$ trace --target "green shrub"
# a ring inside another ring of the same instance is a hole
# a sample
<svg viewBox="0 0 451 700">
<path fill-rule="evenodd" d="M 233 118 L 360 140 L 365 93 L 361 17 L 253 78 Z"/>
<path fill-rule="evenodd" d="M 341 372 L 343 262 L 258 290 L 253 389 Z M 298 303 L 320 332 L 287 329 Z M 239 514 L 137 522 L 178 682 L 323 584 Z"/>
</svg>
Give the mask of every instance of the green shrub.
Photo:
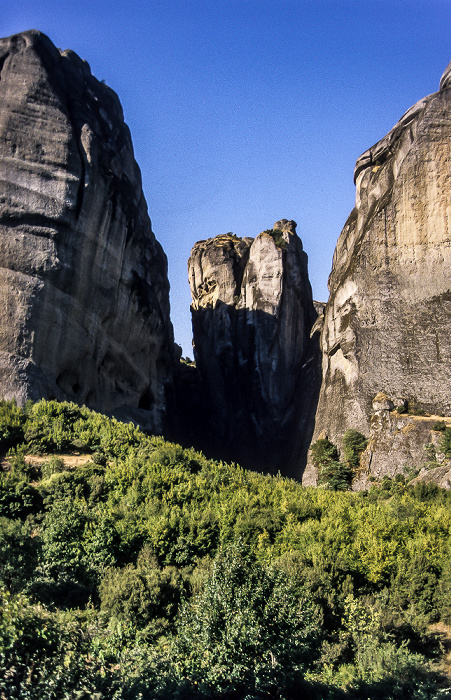
<svg viewBox="0 0 451 700">
<path fill-rule="evenodd" d="M 317 470 L 322 466 L 328 462 L 339 460 L 339 455 L 337 447 L 327 438 L 320 438 L 311 447 L 312 457 L 313 463 Z"/>
<path fill-rule="evenodd" d="M 272 697 L 283 697 L 284 690 L 302 679 L 306 670 L 314 661 L 320 634 L 317 614 L 311 602 L 302 598 L 298 590 L 280 570 L 265 567 L 258 563 L 243 545 L 235 544 L 222 549 L 215 558 L 212 572 L 201 594 L 182 608 L 173 649 L 175 666 L 180 677 L 187 679 L 211 693 L 210 697 L 220 694 L 236 694 L 240 697 L 262 693 Z"/>
<path fill-rule="evenodd" d="M 23 439 L 23 428 L 26 418 L 24 411 L 18 407 L 15 400 L 6 400 L 2 399 L 0 402 L 0 443 L 7 445 L 17 442 Z"/>
<path fill-rule="evenodd" d="M 339 455 L 337 447 L 327 438 L 320 438 L 311 447 L 312 457 L 313 463 L 317 471 L 319 486 L 325 486 L 333 491 L 347 490 L 351 487 L 354 472 L 349 463 L 344 463 L 339 461 Z M 352 454 L 349 448 L 348 454 Z"/>
<path fill-rule="evenodd" d="M 331 490 L 336 491 L 350 490 L 354 474 L 354 472 L 347 463 L 336 461 L 330 461 L 321 466 L 318 475 L 318 486 L 325 486 Z"/>
<path fill-rule="evenodd" d="M 95 692 L 101 684 L 101 664 L 95 662 L 89 654 L 89 637 L 83 634 L 76 620 L 68 617 L 59 618 L 40 606 L 33 606 L 25 596 L 12 596 L 0 589 L 0 696 L 9 700 L 65 700 L 69 698 L 89 698 L 93 700 L 101 700 L 102 694 Z"/>
<path fill-rule="evenodd" d="M 366 449 L 368 442 L 364 435 L 354 429 L 349 429 L 344 434 L 342 443 L 343 445 L 343 455 L 344 459 L 352 470 L 356 471 L 360 464 L 360 459 L 362 452 Z"/>
<path fill-rule="evenodd" d="M 9 518 L 19 518 L 23 520 L 32 514 L 37 514 L 42 508 L 42 498 L 38 491 L 29 484 L 22 475 L 14 473 L 8 473 L 0 474 L 0 515 Z"/>
<path fill-rule="evenodd" d="M 440 444 L 442 452 L 444 453 L 446 458 L 451 458 L 451 428 L 446 428 L 443 432 L 443 436 Z"/>
<path fill-rule="evenodd" d="M 17 593 L 23 590 L 33 577 L 37 565 L 40 549 L 40 542 L 39 538 L 31 536 L 31 527 L 18 520 L 13 520 L 0 516 L 0 583 L 9 593 Z"/>
<path fill-rule="evenodd" d="M 276 246 L 281 249 L 285 249 L 287 243 L 283 236 L 283 231 L 277 228 L 275 229 L 269 229 L 262 232 L 269 234 L 273 239 Z"/>
<path fill-rule="evenodd" d="M 80 502 L 66 498 L 52 502 L 52 509 L 47 512 L 43 521 L 41 533 L 42 545 L 42 557 L 41 568 L 44 575 L 50 579 L 59 580 L 71 579 L 80 580 L 85 579 L 86 565 L 86 558 L 83 537 L 88 518 L 85 510 Z"/>
<path fill-rule="evenodd" d="M 53 454 L 47 462 L 46 460 L 41 466 L 41 473 L 43 478 L 48 478 L 54 474 L 61 473 L 66 470 L 65 464 L 63 459 Z"/>
<path fill-rule="evenodd" d="M 146 628 L 147 634 L 156 635 L 167 632 L 177 613 L 181 598 L 186 592 L 187 586 L 180 572 L 174 567 L 160 567 L 155 557 L 149 548 L 145 547 L 138 557 L 136 565 L 129 564 L 122 568 L 111 568 L 107 569 L 100 583 L 99 589 L 101 604 L 101 610 L 110 617 L 119 621 L 132 624 L 137 630 Z"/>
<path fill-rule="evenodd" d="M 23 479 L 28 482 L 39 478 L 40 474 L 40 469 L 25 459 L 25 457 L 27 450 L 23 445 L 17 445 L 9 449 L 6 456 L 8 464 L 11 464 L 11 474 Z"/>
<path fill-rule="evenodd" d="M 432 443 L 426 443 L 423 447 L 424 451 L 425 450 L 428 461 L 427 468 L 433 468 L 438 465 L 435 445 Z"/>
</svg>

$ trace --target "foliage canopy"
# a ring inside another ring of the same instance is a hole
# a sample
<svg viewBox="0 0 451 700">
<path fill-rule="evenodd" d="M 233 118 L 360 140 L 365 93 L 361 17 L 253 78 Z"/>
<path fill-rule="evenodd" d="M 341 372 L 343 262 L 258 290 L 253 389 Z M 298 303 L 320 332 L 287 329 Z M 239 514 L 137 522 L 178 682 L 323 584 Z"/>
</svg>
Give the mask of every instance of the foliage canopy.
<svg viewBox="0 0 451 700">
<path fill-rule="evenodd" d="M 0 477 L 0 694 L 9 699 L 64 700 L 87 697 L 96 699 L 205 698 L 379 698 L 446 698 L 447 681 L 440 670 L 440 634 L 431 630 L 432 623 L 451 624 L 451 494 L 440 488 L 388 479 L 364 493 L 305 488 L 291 479 L 261 475 L 209 459 L 192 449 L 186 449 L 73 404 L 42 401 L 22 409 L 6 401 L 0 402 L 2 439 L 10 451 Z M 337 447 L 323 441 L 313 454 L 322 467 L 339 462 Z M 344 466 L 353 463 L 344 446 Z M 354 435 L 353 448 L 364 443 Z"/>
</svg>

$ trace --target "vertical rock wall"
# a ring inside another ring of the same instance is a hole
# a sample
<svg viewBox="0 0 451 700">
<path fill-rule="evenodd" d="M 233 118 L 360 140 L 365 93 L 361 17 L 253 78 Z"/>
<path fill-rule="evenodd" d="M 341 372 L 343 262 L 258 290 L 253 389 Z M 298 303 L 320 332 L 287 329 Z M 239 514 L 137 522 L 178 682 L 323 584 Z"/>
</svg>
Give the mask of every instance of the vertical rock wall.
<svg viewBox="0 0 451 700">
<path fill-rule="evenodd" d="M 299 476 L 310 438 L 319 377 L 318 351 L 310 338 L 310 331 L 317 316 L 313 304 L 307 269 L 307 258 L 292 221 L 281 220 L 271 229 L 253 238 L 239 239 L 230 234 L 199 242 L 194 246 L 188 265 L 192 300 L 192 315 L 196 363 L 203 382 L 208 418 L 200 444 L 212 451 L 218 450 L 222 456 L 262 470 Z"/>
<path fill-rule="evenodd" d="M 124 418 L 134 418 L 149 428 L 160 431 L 165 421 L 166 402 L 165 391 L 172 381 L 173 343 L 169 312 L 169 291 L 166 256 L 153 235 L 141 186 L 140 171 L 134 159 L 131 138 L 116 94 L 92 76 L 88 64 L 71 51 L 60 52 L 42 33 L 31 31 L 0 40 L 0 296 L 0 393 L 7 398 L 15 397 L 21 402 L 42 397 L 72 400 Z"/>
<path fill-rule="evenodd" d="M 323 430 L 339 447 L 345 430 L 354 427 L 369 437 L 373 398 L 382 390 L 395 405 L 412 406 L 424 411 L 449 415 L 451 411 L 451 127 L 451 71 L 449 66 L 441 81 L 439 92 L 422 99 L 405 114 L 390 133 L 358 159 L 355 170 L 356 204 L 338 240 L 329 281 L 330 296 L 326 307 L 321 337 L 323 379 L 316 418 L 315 439 Z M 310 469 L 306 474 L 305 483 L 311 483 L 315 478 Z M 376 457 L 372 469 L 378 470 Z"/>
</svg>

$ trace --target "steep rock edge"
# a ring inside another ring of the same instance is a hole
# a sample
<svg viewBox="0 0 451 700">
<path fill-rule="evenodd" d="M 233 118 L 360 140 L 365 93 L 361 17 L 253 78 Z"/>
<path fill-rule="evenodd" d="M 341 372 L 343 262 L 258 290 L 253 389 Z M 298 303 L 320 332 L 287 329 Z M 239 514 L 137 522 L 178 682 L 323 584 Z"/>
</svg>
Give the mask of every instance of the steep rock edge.
<svg viewBox="0 0 451 700">
<path fill-rule="evenodd" d="M 369 450 L 362 460 L 364 470 L 356 486 L 363 488 L 372 475 L 390 474 L 416 462 L 425 442 L 423 432 L 412 425 L 405 432 L 411 436 L 395 449 L 389 446 L 395 432 L 387 424 L 384 439 L 380 440 L 382 427 L 371 402 L 380 392 L 384 392 L 392 407 L 409 405 L 426 412 L 451 415 L 451 285 L 449 274 L 451 259 L 451 210 L 450 197 L 451 175 L 451 63 L 440 80 L 440 90 L 416 103 L 386 136 L 358 159 L 355 170 L 356 202 L 337 243 L 329 283 L 330 296 L 325 309 L 321 338 L 323 378 L 316 417 L 314 440 L 322 433 L 339 447 L 346 429 L 354 428 L 371 438 Z M 303 477 L 303 484 L 315 483 L 316 476 L 310 463 Z"/>
<path fill-rule="evenodd" d="M 195 443 L 211 454 L 237 461 L 244 466 L 275 474 L 279 469 L 285 475 L 300 477 L 313 428 L 313 419 L 320 381 L 318 338 L 310 339 L 310 333 L 317 317 L 307 271 L 307 257 L 297 234 L 295 222 L 283 219 L 255 238 L 238 238 L 231 233 L 199 242 L 193 247 L 188 264 L 195 357 L 201 389 L 197 393 L 203 418 L 202 435 L 195 436 Z"/>
<path fill-rule="evenodd" d="M 124 122 L 121 105 L 115 93 L 92 76 L 89 65 L 71 51 L 59 51 L 44 34 L 33 30 L 0 40 L 0 163 L 1 173 L 0 214 L 0 290 L 2 301 L 0 312 L 0 394 L 23 403 L 26 399 L 53 398 L 73 401 L 124 419 L 134 419 L 147 428 L 161 432 L 166 421 L 167 389 L 171 387 L 173 366 L 173 334 L 169 316 L 169 288 L 166 257 L 152 231 L 128 128 Z"/>
</svg>

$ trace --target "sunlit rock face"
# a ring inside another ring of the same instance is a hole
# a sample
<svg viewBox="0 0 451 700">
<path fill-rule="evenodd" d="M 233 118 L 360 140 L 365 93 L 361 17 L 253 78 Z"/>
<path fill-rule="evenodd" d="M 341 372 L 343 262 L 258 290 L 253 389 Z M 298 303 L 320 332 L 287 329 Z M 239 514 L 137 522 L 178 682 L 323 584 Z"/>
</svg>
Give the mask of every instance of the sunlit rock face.
<svg viewBox="0 0 451 700">
<path fill-rule="evenodd" d="M 355 170 L 356 204 L 338 240 L 329 281 L 330 297 L 326 307 L 321 337 L 323 378 L 316 420 L 315 437 L 323 431 L 339 446 L 347 428 L 355 428 L 369 436 L 373 399 L 381 390 L 397 403 L 406 401 L 427 412 L 450 415 L 451 409 L 451 129 L 451 63 L 441 80 L 439 92 L 422 99 L 407 112 L 387 135 L 358 159 Z M 314 478 L 306 473 L 306 483 Z"/>
<path fill-rule="evenodd" d="M 166 410 L 165 389 L 171 383 L 173 342 L 169 313 L 169 290 L 166 258 L 151 229 L 128 127 L 124 123 L 121 105 L 115 93 L 92 76 L 88 64 L 71 51 L 58 51 L 47 37 L 35 30 L 0 40 L 0 159 L 1 177 L 0 204 L 0 294 L 0 391 L 3 396 L 21 401 L 43 397 L 73 400 L 124 418 L 134 418 L 151 429 L 162 430 Z"/>
<path fill-rule="evenodd" d="M 230 234 L 198 242 L 194 247 L 188 265 L 192 300 L 192 317 L 196 363 L 203 383 L 208 417 L 201 444 L 225 457 L 262 470 L 300 476 L 312 430 L 312 419 L 319 386 L 319 356 L 315 340 L 310 341 L 310 331 L 317 317 L 313 302 L 307 270 L 307 259 L 293 221 L 281 220 L 271 229 L 261 233 L 255 238 L 240 239 Z"/>
</svg>

